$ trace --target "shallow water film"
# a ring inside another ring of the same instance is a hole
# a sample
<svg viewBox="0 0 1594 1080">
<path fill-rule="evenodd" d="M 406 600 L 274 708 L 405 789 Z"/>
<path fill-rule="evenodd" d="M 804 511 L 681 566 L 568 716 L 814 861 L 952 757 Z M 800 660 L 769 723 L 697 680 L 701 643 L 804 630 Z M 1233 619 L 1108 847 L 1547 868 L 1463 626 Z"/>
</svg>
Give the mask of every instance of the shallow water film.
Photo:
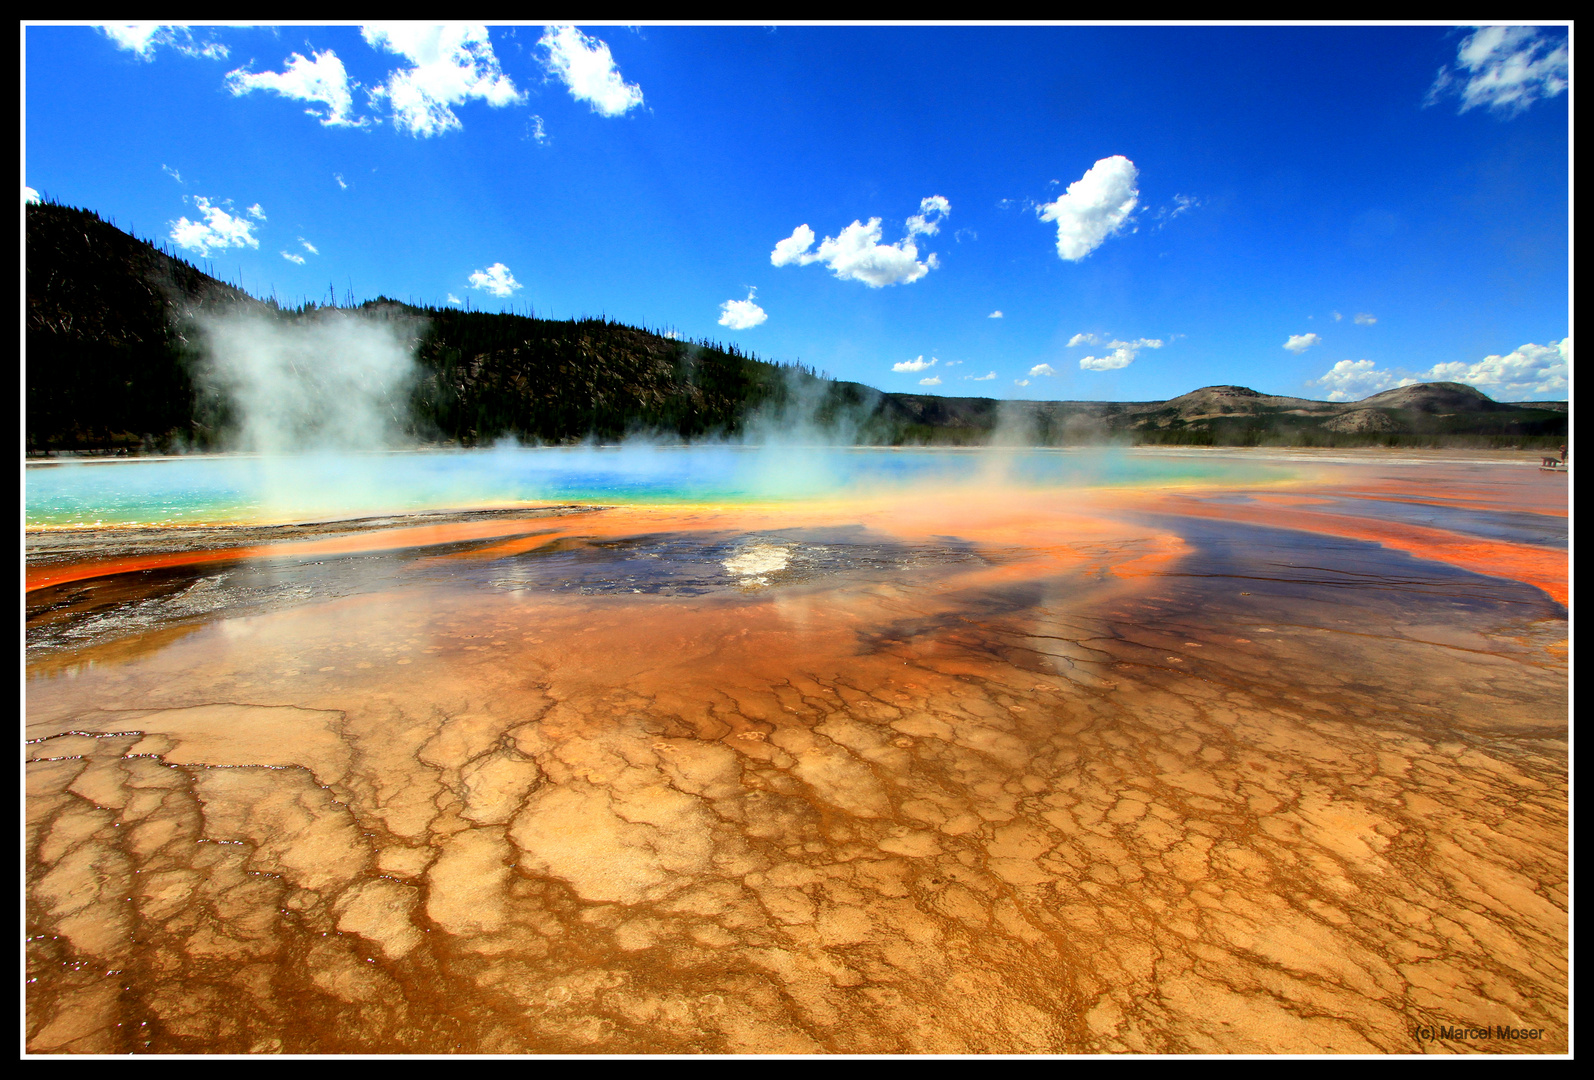
<svg viewBox="0 0 1594 1080">
<path fill-rule="evenodd" d="M 95 482 L 138 495 L 101 517 L 51 469 L 28 473 L 30 523 L 28 539 L 26 722 L 26 1048 L 33 1053 L 1556 1053 L 1568 1050 L 1568 480 L 1514 454 L 1237 453 L 1126 455 L 1112 466 L 1026 459 L 995 472 L 933 456 L 830 470 L 824 489 L 741 479 L 664 498 L 671 478 L 593 480 L 593 491 L 496 487 L 470 506 L 425 492 L 366 506 L 363 521 L 237 509 L 255 496 L 174 494 L 94 472 Z"/>
</svg>

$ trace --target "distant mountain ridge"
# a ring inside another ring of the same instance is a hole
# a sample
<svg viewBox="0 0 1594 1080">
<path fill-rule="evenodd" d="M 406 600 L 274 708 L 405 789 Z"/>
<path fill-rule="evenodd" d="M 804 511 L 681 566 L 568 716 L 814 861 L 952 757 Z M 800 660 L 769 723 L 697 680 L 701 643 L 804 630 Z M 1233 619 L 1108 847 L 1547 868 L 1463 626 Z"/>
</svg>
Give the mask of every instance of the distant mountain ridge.
<svg viewBox="0 0 1594 1080">
<path fill-rule="evenodd" d="M 475 445 L 507 435 L 526 441 L 561 443 L 639 433 L 682 439 L 743 435 L 761 425 L 802 425 L 811 432 L 873 445 L 1002 443 L 1052 445 L 1098 441 L 1210 445 L 1551 445 L 1567 437 L 1566 402 L 1498 403 L 1470 386 L 1454 383 L 1418 383 L 1345 404 L 1263 394 L 1240 386 L 1206 386 L 1163 402 L 1018 401 L 893 393 L 825 377 L 801 366 L 770 363 L 713 342 L 687 342 L 603 319 L 563 320 L 413 306 L 382 298 L 358 307 L 400 311 L 424 323 L 416 354 L 420 375 L 410 393 L 410 434 L 421 441 Z M 235 426 L 228 400 L 206 380 L 204 359 L 192 329 L 195 316 L 237 305 L 286 320 L 322 318 L 328 310 L 312 303 L 293 310 L 251 296 L 84 210 L 44 202 L 26 207 L 26 444 L 28 453 L 222 449 Z"/>
</svg>

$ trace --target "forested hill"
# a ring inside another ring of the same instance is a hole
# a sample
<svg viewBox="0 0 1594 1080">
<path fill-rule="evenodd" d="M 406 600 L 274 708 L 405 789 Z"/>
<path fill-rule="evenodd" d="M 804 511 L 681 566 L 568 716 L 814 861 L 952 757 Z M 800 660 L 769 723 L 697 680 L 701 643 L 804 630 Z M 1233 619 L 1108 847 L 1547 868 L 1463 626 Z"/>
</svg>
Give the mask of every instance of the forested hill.
<svg viewBox="0 0 1594 1080">
<path fill-rule="evenodd" d="M 668 437 L 736 436 L 753 416 L 777 417 L 797 409 L 822 424 L 842 413 L 867 417 L 882 395 L 865 386 L 825 379 L 801 367 L 769 363 L 714 343 L 683 341 L 603 319 L 560 320 L 407 305 L 381 297 L 354 310 L 403 312 L 421 327 L 409 414 L 410 434 L 422 441 L 476 444 L 511 435 L 525 441 L 560 443 L 643 432 Z M 57 450 L 214 449 L 226 446 L 232 419 L 227 401 L 207 384 L 194 316 L 238 304 L 286 321 L 325 318 L 329 310 L 310 303 L 293 309 L 257 299 L 84 210 L 43 202 L 26 208 L 26 440 L 29 453 Z"/>
<path fill-rule="evenodd" d="M 642 434 L 684 440 L 741 434 L 761 425 L 803 430 L 833 440 L 877 444 L 1062 444 L 1101 441 L 1211 445 L 1414 445 L 1551 446 L 1566 439 L 1568 415 L 1565 402 L 1504 403 L 1458 383 L 1419 384 L 1349 403 L 1267 396 L 1244 387 L 1212 386 L 1158 402 L 1015 401 L 884 393 L 861 384 L 831 380 L 799 366 L 770 363 L 711 341 L 688 342 L 604 319 L 551 320 L 519 315 L 412 306 L 384 298 L 339 309 L 310 303 L 291 309 L 255 298 L 84 210 L 46 202 L 26 207 L 26 452 L 128 452 L 226 448 L 236 423 L 228 398 L 211 383 L 195 326 L 197 316 L 240 306 L 286 323 L 346 317 L 351 310 L 407 318 L 416 329 L 417 372 L 403 416 L 410 436 L 421 443 L 480 445 L 510 435 L 524 442 L 561 443 Z"/>
</svg>

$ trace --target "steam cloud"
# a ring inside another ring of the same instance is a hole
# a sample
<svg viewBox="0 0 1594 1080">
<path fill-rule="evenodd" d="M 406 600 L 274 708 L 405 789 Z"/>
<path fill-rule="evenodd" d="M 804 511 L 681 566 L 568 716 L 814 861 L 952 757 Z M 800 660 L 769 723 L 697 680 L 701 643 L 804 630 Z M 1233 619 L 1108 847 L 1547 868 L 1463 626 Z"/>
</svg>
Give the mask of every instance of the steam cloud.
<svg viewBox="0 0 1594 1080">
<path fill-rule="evenodd" d="M 409 319 L 333 310 L 291 324 L 265 314 L 239 311 L 202 318 L 199 325 L 208 353 L 207 381 L 227 396 L 237 419 L 239 448 L 266 454 L 337 450 L 369 450 L 398 445 L 403 439 L 407 407 L 406 395 L 417 372 L 413 356 L 419 325 Z"/>
</svg>

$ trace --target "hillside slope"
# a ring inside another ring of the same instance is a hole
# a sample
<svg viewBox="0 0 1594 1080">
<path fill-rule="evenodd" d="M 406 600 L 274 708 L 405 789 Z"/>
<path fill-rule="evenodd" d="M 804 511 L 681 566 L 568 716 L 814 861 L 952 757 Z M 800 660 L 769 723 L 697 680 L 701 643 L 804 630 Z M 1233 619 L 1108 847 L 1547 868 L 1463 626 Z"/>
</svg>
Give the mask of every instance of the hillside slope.
<svg viewBox="0 0 1594 1080">
<path fill-rule="evenodd" d="M 1207 386 L 1163 402 L 1018 401 L 885 393 L 861 384 L 832 380 L 799 366 L 770 363 L 714 342 L 688 342 L 602 319 L 568 320 L 412 306 L 379 297 L 352 310 L 396 311 L 417 324 L 417 377 L 409 392 L 408 434 L 424 442 L 477 445 L 510 435 L 525 442 L 560 443 L 637 434 L 688 440 L 776 427 L 866 444 L 1053 445 L 1100 441 L 1214 445 L 1346 445 L 1424 443 L 1541 446 L 1565 440 L 1568 425 L 1567 403 L 1502 403 L 1459 383 L 1419 383 L 1346 404 L 1267 395 L 1238 386 Z M 229 400 L 209 377 L 195 318 L 240 306 L 287 323 L 345 316 L 350 310 L 307 305 L 291 310 L 254 298 L 84 210 L 44 202 L 26 207 L 25 432 L 28 454 L 225 448 L 236 427 Z"/>
</svg>

